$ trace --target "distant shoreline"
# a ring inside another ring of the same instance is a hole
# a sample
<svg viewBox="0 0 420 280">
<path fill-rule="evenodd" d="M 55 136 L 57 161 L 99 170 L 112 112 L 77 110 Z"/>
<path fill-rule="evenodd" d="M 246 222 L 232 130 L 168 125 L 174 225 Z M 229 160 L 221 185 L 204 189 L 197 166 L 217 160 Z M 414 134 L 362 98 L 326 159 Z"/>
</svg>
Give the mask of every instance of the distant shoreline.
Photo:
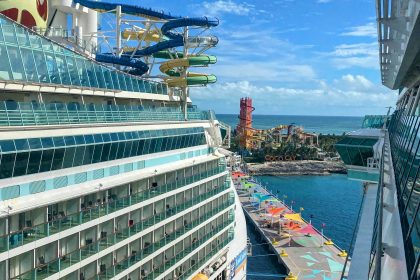
<svg viewBox="0 0 420 280">
<path fill-rule="evenodd" d="M 303 176 L 312 175 L 321 176 L 333 174 L 347 174 L 345 166 L 340 162 L 324 161 L 305 160 L 301 161 L 291 161 L 273 162 L 269 162 L 258 164 L 248 164 L 249 174 L 256 176 Z"/>
</svg>

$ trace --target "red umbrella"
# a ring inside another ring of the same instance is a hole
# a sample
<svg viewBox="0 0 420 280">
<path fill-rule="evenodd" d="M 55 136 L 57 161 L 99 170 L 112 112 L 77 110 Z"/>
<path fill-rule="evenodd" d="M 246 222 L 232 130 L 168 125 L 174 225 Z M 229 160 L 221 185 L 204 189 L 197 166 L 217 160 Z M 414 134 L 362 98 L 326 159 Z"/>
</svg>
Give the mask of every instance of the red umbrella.
<svg viewBox="0 0 420 280">
<path fill-rule="evenodd" d="M 311 224 L 308 224 L 307 226 L 303 228 L 298 231 L 300 233 L 307 234 L 311 235 L 309 234 L 314 234 L 318 233 L 316 231 Z"/>
</svg>

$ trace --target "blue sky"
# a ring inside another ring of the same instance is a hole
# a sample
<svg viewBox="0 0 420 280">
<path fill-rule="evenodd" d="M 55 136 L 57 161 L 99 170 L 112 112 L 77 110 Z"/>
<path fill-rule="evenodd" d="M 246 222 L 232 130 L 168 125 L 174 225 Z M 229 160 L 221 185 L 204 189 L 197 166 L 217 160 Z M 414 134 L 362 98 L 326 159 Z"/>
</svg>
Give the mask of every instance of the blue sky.
<svg viewBox="0 0 420 280">
<path fill-rule="evenodd" d="M 191 95 L 194 103 L 203 109 L 213 109 L 218 113 L 238 113 L 240 97 L 251 96 L 254 100 L 257 114 L 312 115 L 333 115 L 356 116 L 367 114 L 382 114 L 386 112 L 386 106 L 393 106 L 398 93 L 389 90 L 380 84 L 375 13 L 375 4 L 373 0 L 253 0 L 246 1 L 232 0 L 192 0 L 160 1 L 142 0 L 139 5 L 163 10 L 175 15 L 190 16 L 214 16 L 220 18 L 220 25 L 207 33 L 220 37 L 217 47 L 206 52 L 218 56 L 218 63 L 208 68 L 202 68 L 198 70 L 217 75 L 218 79 L 217 84 L 202 88 L 191 88 Z"/>
</svg>

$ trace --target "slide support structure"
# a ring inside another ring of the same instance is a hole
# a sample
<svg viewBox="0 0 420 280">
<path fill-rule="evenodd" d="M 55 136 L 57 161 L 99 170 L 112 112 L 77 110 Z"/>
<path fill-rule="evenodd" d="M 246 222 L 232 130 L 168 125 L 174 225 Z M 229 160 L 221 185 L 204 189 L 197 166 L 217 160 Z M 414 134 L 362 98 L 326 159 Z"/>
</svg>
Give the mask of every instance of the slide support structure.
<svg viewBox="0 0 420 280">
<path fill-rule="evenodd" d="M 203 36 L 189 37 L 190 27 L 210 28 L 218 25 L 220 21 L 216 18 L 202 17 L 192 17 L 194 18 L 172 16 L 161 11 L 156 11 L 133 5 L 127 4 L 100 2 L 92 0 L 73 0 L 73 2 L 94 10 L 101 13 L 115 13 L 116 19 L 116 52 L 96 54 L 96 61 L 113 64 L 119 69 L 123 66 L 132 68 L 129 73 L 140 76 L 146 73 L 150 74 L 151 70 L 149 59 L 152 59 L 154 66 L 154 58 L 170 59 L 160 65 L 160 71 L 169 76 L 165 78 L 169 88 L 177 87 L 181 89 L 181 94 L 180 98 L 185 120 L 187 119 L 189 91 L 189 85 L 203 86 L 217 81 L 215 75 L 188 72 L 188 67 L 205 67 L 216 62 L 215 56 L 204 55 L 203 52 L 208 49 L 215 46 L 218 42 L 217 37 L 211 36 Z M 135 34 L 136 30 L 126 32 L 122 30 L 123 14 L 147 18 L 144 24 L 146 28 L 141 30 L 142 33 Z M 122 47 L 122 39 L 130 38 L 132 35 L 138 42 L 138 46 L 133 51 Z M 155 21 L 163 24 L 159 30 L 151 32 L 150 29 Z M 183 47 L 183 52 L 176 52 L 177 47 Z M 193 53 L 189 53 L 190 48 L 195 49 Z M 141 48 L 142 42 L 146 42 L 145 46 Z M 182 31 L 176 32 L 177 27 Z M 152 41 L 157 43 L 150 45 Z"/>
</svg>

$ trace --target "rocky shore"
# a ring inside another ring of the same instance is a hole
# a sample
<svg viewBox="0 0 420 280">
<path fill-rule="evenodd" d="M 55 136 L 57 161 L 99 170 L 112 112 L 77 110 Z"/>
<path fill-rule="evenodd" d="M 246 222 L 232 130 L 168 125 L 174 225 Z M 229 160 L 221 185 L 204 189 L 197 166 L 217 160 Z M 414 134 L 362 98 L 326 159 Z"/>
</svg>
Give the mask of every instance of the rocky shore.
<svg viewBox="0 0 420 280">
<path fill-rule="evenodd" d="M 322 161 L 305 160 L 303 161 L 292 161 L 272 162 L 268 162 L 261 164 L 248 164 L 248 168 L 251 175 L 277 176 L 306 175 L 328 175 L 332 173 L 347 174 L 345 167 L 342 162 Z"/>
</svg>

